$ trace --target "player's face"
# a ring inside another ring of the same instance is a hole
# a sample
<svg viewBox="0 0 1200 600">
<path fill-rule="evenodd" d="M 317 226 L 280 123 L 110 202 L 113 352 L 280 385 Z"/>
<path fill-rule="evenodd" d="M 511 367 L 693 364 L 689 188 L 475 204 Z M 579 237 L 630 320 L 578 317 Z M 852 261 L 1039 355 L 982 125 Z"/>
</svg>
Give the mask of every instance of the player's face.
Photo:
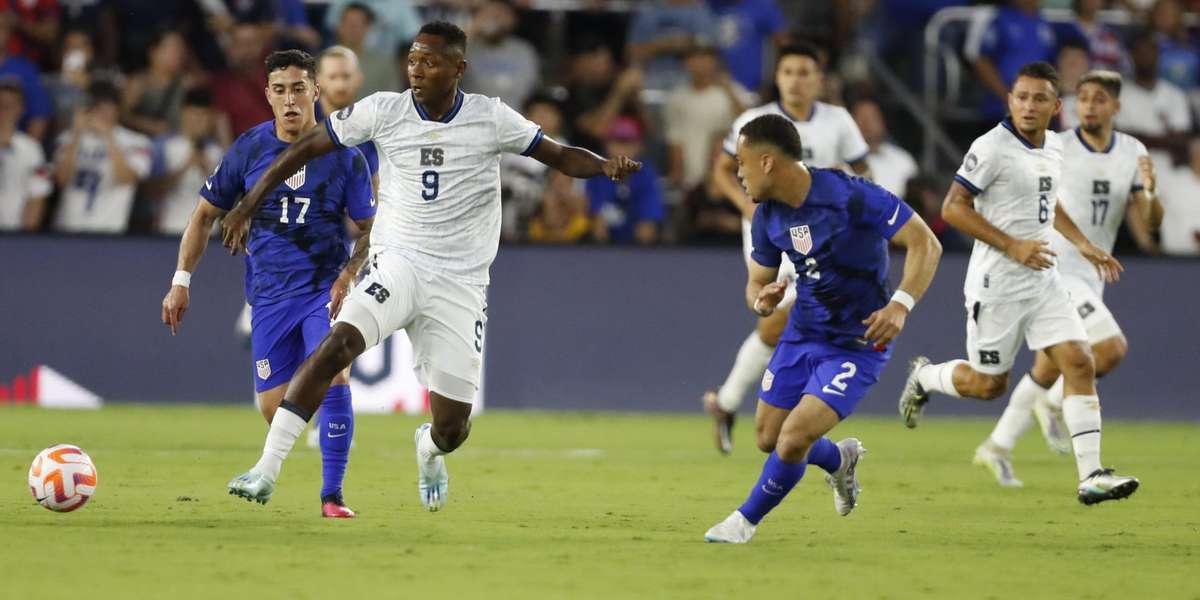
<svg viewBox="0 0 1200 600">
<path fill-rule="evenodd" d="M 1052 85 L 1048 80 L 1020 76 L 1014 84 L 1008 98 L 1010 111 L 1016 128 L 1025 134 L 1037 134 L 1045 130 L 1049 125 L 1050 121 L 1062 105 Z"/>
<path fill-rule="evenodd" d="M 458 49 L 447 47 L 439 36 L 424 34 L 417 36 L 409 52 L 407 73 L 414 98 L 423 104 L 443 100 L 455 91 L 466 67 L 466 63 Z"/>
<path fill-rule="evenodd" d="M 798 55 L 788 55 L 781 60 L 776 71 L 775 81 L 780 93 L 781 98 L 785 104 L 795 104 L 811 102 L 819 95 L 823 79 L 820 67 L 811 57 Z"/>
<path fill-rule="evenodd" d="M 761 202 L 762 198 L 766 196 L 767 187 L 766 183 L 767 177 L 764 167 L 767 158 L 762 147 L 748 144 L 744 136 L 739 136 L 735 158 L 737 162 L 737 175 L 744 189 L 755 203 Z"/>
<path fill-rule="evenodd" d="M 314 114 L 314 104 L 318 95 L 317 87 L 307 71 L 296 66 L 289 67 L 269 73 L 266 94 L 277 124 L 285 131 L 291 134 L 297 134 L 302 131 L 304 125 L 310 122 Z"/>
<path fill-rule="evenodd" d="M 326 56 L 320 63 L 317 81 L 325 101 L 335 109 L 340 109 L 351 104 L 363 81 L 363 76 L 355 61 L 339 56 Z"/>
<path fill-rule="evenodd" d="M 1090 133 L 1094 133 L 1112 124 L 1114 118 L 1120 107 L 1119 100 L 1111 96 L 1105 88 L 1095 83 L 1086 83 L 1079 88 L 1076 106 L 1079 119 L 1082 128 Z"/>
</svg>

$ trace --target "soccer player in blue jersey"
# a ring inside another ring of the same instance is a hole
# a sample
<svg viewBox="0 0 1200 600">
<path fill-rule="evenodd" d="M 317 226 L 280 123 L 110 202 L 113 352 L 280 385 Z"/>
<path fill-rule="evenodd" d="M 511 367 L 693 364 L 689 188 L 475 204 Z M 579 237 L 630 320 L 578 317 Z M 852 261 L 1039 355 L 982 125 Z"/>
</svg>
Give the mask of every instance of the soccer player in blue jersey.
<svg viewBox="0 0 1200 600">
<path fill-rule="evenodd" d="M 367 242 L 376 211 L 368 164 L 359 149 L 346 148 L 311 160 L 267 194 L 268 198 L 253 217 L 254 225 L 249 237 L 245 285 L 247 301 L 252 305 L 251 331 L 256 391 L 264 417 L 270 423 L 297 368 L 325 336 L 366 256 Z M 290 50 L 272 53 L 266 60 L 268 79 L 265 92 L 275 117 L 241 134 L 200 191 L 201 197 L 182 239 L 173 284 L 163 302 L 162 319 L 175 335 L 189 305 L 189 281 L 201 258 L 214 223 L 225 214 L 244 193 L 253 186 L 273 159 L 303 134 L 316 126 L 314 105 L 318 95 L 313 58 L 302 51 Z M 342 485 L 354 428 L 348 373 L 343 371 L 335 377 L 322 403 L 319 422 L 323 469 L 322 516 L 349 519 L 355 516 L 342 500 Z M 345 221 L 347 214 L 357 228 L 354 251 L 351 255 Z"/>
<path fill-rule="evenodd" d="M 761 115 L 740 129 L 736 149 L 737 170 L 748 195 L 758 204 L 752 222 L 753 249 L 746 294 L 747 305 L 759 316 L 770 315 L 784 297 L 787 281 L 776 281 L 783 253 L 797 266 L 796 298 L 787 325 L 762 380 L 756 417 L 757 444 L 769 456 L 749 497 L 735 512 L 704 534 L 708 542 L 747 543 L 760 522 L 802 478 L 810 462 L 827 472 L 838 514 L 847 515 L 855 506 L 859 489 L 855 473 L 857 462 L 865 451 L 857 438 L 847 438 L 835 443 L 825 436 L 842 420 L 848 417 L 882 372 L 891 354 L 890 344 L 903 328 L 907 315 L 927 289 L 937 269 L 942 248 L 927 225 L 901 200 L 873 183 L 838 170 L 811 168 L 801 162 L 803 146 L 794 126 L 781 115 Z M 888 241 L 906 249 L 905 267 L 899 288 L 891 295 L 888 279 Z"/>
</svg>

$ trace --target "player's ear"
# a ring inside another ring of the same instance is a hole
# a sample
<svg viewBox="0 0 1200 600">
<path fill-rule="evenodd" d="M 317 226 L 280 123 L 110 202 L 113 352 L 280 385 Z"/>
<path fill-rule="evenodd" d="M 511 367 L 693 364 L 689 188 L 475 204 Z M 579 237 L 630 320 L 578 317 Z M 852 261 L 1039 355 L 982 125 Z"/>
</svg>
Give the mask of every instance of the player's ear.
<svg viewBox="0 0 1200 600">
<path fill-rule="evenodd" d="M 774 156 L 770 153 L 762 153 L 760 160 L 760 164 L 764 174 L 770 174 L 773 169 L 775 162 Z"/>
<path fill-rule="evenodd" d="M 320 85 L 313 79 L 314 95 L 314 102 L 319 101 L 320 97 L 321 91 Z"/>
<path fill-rule="evenodd" d="M 1062 106 L 1062 101 L 1061 97 L 1056 97 L 1054 110 L 1051 116 L 1056 116 L 1060 113 Z"/>
</svg>

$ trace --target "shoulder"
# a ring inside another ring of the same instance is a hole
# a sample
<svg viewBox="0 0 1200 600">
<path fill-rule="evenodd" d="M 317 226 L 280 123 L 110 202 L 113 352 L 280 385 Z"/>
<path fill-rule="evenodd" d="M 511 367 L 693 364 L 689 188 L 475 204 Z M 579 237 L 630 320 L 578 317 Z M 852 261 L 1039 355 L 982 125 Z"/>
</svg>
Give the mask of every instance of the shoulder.
<svg viewBox="0 0 1200 600">
<path fill-rule="evenodd" d="M 1075 136 L 1073 131 L 1061 133 L 1047 130 L 1045 136 L 1045 140 L 1044 147 L 1048 150 L 1057 151 L 1061 153 L 1064 149 L 1066 141 Z"/>
<path fill-rule="evenodd" d="M 118 141 L 124 145 L 131 146 L 150 146 L 151 142 L 150 138 L 142 134 L 126 128 L 118 126 L 116 133 Z"/>
<path fill-rule="evenodd" d="M 1138 139 L 1134 136 L 1120 131 L 1115 131 L 1118 148 L 1128 153 L 1138 156 L 1143 156 L 1148 155 L 1148 151 L 1145 145 Z"/>
<path fill-rule="evenodd" d="M 814 103 L 814 120 L 823 120 L 854 123 L 853 119 L 849 112 L 845 107 L 818 101 Z"/>
<path fill-rule="evenodd" d="M 14 149 L 19 156 L 34 157 L 41 157 L 43 154 L 41 144 L 23 132 L 15 131 L 11 138 Z"/>
<path fill-rule="evenodd" d="M 771 103 L 748 109 L 742 113 L 734 120 L 733 129 L 736 133 L 743 126 L 758 117 L 771 114 L 783 114 L 779 111 L 776 102 Z"/>
<path fill-rule="evenodd" d="M 971 152 L 976 153 L 983 153 L 994 154 L 1002 152 L 1005 148 L 1012 134 L 1000 125 L 997 126 L 975 139 L 970 146 Z"/>
</svg>

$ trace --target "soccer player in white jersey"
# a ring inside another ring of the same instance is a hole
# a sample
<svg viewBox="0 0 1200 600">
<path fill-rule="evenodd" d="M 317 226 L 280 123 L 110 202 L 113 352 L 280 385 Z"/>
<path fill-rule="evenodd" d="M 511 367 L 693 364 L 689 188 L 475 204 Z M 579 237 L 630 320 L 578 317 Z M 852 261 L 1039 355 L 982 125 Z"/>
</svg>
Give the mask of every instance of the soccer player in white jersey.
<svg viewBox="0 0 1200 600">
<path fill-rule="evenodd" d="M 810 167 L 831 168 L 847 166 L 858 175 L 869 176 L 866 160 L 869 148 L 852 117 L 844 108 L 818 101 L 824 79 L 820 53 L 814 46 L 798 44 L 781 49 L 776 63 L 775 82 L 779 92 L 779 100 L 746 111 L 735 120 L 714 166 L 715 183 L 721 193 L 740 210 L 743 216 L 743 250 L 748 269 L 752 266 L 751 218 L 756 207 L 737 178 L 736 149 L 738 133 L 747 123 L 762 115 L 773 114 L 784 116 L 794 125 L 802 140 L 805 164 Z M 756 328 L 741 344 L 730 372 L 720 388 L 706 392 L 703 398 L 704 407 L 714 418 L 714 440 L 718 451 L 728 454 L 732 449 L 732 431 L 735 413 L 746 395 L 757 388 L 787 322 L 788 307 L 795 299 L 794 286 L 788 285 L 788 294 L 772 316 L 759 318 Z M 785 258 L 779 270 L 779 281 L 793 281 L 796 268 Z"/>
<path fill-rule="evenodd" d="M 618 180 L 640 168 L 640 164 L 624 156 L 607 160 L 581 148 L 560 145 L 511 108 L 496 99 L 458 90 L 465 70 L 466 35 L 454 24 L 437 21 L 423 26 L 410 49 L 407 66 L 411 89 L 403 93 L 379 92 L 337 112 L 275 159 L 252 189 L 224 219 L 224 243 L 236 253 L 242 246 L 253 215 L 264 194 L 317 155 L 373 140 L 381 154 L 380 207 L 370 240 L 372 256 L 322 344 L 299 368 L 272 422 L 261 459 L 250 471 L 229 482 L 230 493 L 262 502 L 271 497 L 282 463 L 318 406 L 332 377 L 350 365 L 353 359 L 397 330 L 405 330 L 412 341 L 417 378 L 428 389 L 433 420 L 415 431 L 420 502 L 432 512 L 441 508 L 447 499 L 448 481 L 444 455 L 458 448 L 469 436 L 471 407 L 479 385 L 486 320 L 486 290 L 489 268 L 497 252 L 501 225 L 499 162 L 502 153 L 523 153 L 574 178 L 602 175 Z"/>
<path fill-rule="evenodd" d="M 1059 135 L 1046 129 L 1061 107 L 1058 74 L 1048 63 L 1036 62 L 1022 66 L 1008 96 L 1010 117 L 974 141 L 946 197 L 942 213 L 947 222 L 976 239 L 965 282 L 968 360 L 931 364 L 926 357 L 915 357 L 898 406 L 906 427 L 916 427 L 930 392 L 991 400 L 1007 391 L 1008 375 L 1023 338 L 1031 350 L 1042 351 L 1064 377 L 1064 417 L 1074 448 L 1078 473 L 1078 499 L 1086 505 L 1126 497 L 1137 489 L 1139 481 L 1100 466 L 1101 419 L 1093 359 L 1087 341 L 1088 335 L 1054 264 L 1056 253 L 1049 247 L 1055 229 L 1108 281 L 1116 280 L 1122 267 L 1108 253 L 1088 240 L 1056 199 L 1062 182 L 1063 144 Z"/>
<path fill-rule="evenodd" d="M 1061 135 L 1064 148 L 1063 174 L 1059 197 L 1064 209 L 1088 239 L 1107 252 L 1111 252 L 1122 221 L 1127 221 L 1136 239 L 1150 247 L 1151 216 L 1162 209 L 1153 195 L 1154 175 L 1146 147 L 1132 136 L 1114 130 L 1114 118 L 1120 109 L 1121 75 L 1111 71 L 1091 71 L 1078 82 L 1075 109 L 1080 126 Z M 1062 418 L 1063 380 L 1057 367 L 1045 352 L 1038 352 L 1032 369 L 1018 383 L 1003 414 L 992 433 L 976 451 L 976 462 L 989 468 L 1002 486 L 1020 487 L 1011 464 L 1011 452 L 1021 434 L 1032 424 L 1034 410 L 1051 450 L 1066 454 L 1072 449 Z M 1102 299 L 1104 282 L 1095 268 L 1060 234 L 1050 238 L 1062 280 L 1085 327 L 1094 360 L 1097 379 L 1112 371 L 1126 354 L 1128 346 L 1121 329 Z"/>
<path fill-rule="evenodd" d="M 47 197 L 52 190 L 42 146 L 37 140 L 20 131 L 18 125 L 23 110 L 23 90 L 19 81 L 12 79 L 0 79 L 0 231 L 36 231 L 40 226 Z"/>
</svg>

